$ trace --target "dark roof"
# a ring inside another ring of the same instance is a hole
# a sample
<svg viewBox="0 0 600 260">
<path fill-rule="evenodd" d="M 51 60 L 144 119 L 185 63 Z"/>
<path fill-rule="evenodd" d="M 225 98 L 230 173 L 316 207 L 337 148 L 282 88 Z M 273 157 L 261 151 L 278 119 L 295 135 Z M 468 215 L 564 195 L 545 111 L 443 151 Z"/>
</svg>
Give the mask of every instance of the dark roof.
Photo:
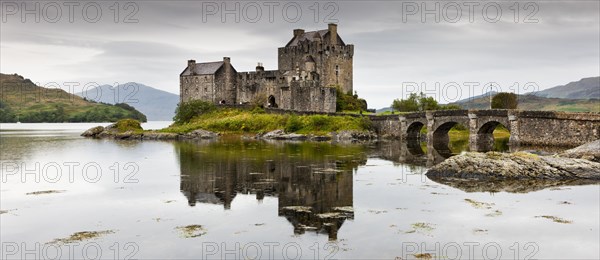
<svg viewBox="0 0 600 260">
<path fill-rule="evenodd" d="M 301 35 L 297 37 L 295 37 L 285 46 L 298 46 L 300 41 L 301 42 L 307 40 L 312 42 L 314 39 L 319 38 L 323 39 L 324 37 L 328 32 L 328 30 L 320 30 L 318 31 L 314 31 L 306 32 Z"/>
<path fill-rule="evenodd" d="M 323 29 L 325 30 L 312 31 L 306 32 L 299 36 L 293 38 L 286 46 L 286 47 L 293 46 L 298 46 L 300 42 L 307 40 L 311 42 L 318 38 L 319 38 L 324 41 L 325 36 L 329 33 L 328 29 Z M 339 36 L 338 34 L 338 39 L 343 45 L 343 42 Z"/>
<path fill-rule="evenodd" d="M 215 74 L 217 70 L 221 68 L 224 62 L 223 61 L 219 61 L 217 62 L 197 63 L 195 65 L 195 74 L 198 75 L 210 75 Z M 191 75 L 189 68 L 188 66 L 182 73 L 181 76 L 186 76 Z"/>
</svg>

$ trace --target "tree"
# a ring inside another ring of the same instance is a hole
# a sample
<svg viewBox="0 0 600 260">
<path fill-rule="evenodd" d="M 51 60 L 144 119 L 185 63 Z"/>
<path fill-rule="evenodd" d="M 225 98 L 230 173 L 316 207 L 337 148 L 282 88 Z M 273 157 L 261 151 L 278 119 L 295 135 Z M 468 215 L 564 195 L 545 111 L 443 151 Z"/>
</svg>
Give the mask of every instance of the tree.
<svg viewBox="0 0 600 260">
<path fill-rule="evenodd" d="M 417 94 L 413 93 L 411 93 L 407 99 L 395 99 L 392 104 L 392 108 L 395 110 L 402 112 L 409 112 L 418 111 L 419 109 L 419 104 Z"/>
<path fill-rule="evenodd" d="M 501 92 L 497 94 L 492 98 L 491 108 L 494 109 L 516 109 L 518 105 L 517 95 L 513 93 Z"/>
<path fill-rule="evenodd" d="M 215 105 L 211 103 L 198 100 L 194 100 L 187 102 L 178 104 L 175 117 L 173 119 L 177 124 L 181 124 L 189 122 L 193 117 L 206 113 L 213 111 L 215 109 Z"/>
<path fill-rule="evenodd" d="M 356 92 L 353 94 L 350 92 L 344 94 L 341 88 L 337 87 L 336 96 L 336 112 L 347 111 L 367 111 L 368 107 L 367 101 L 359 97 Z"/>
<path fill-rule="evenodd" d="M 438 103 L 433 97 L 428 97 L 421 92 L 417 95 L 416 93 L 411 93 L 407 99 L 397 99 L 393 101 L 392 106 L 395 110 L 403 112 L 409 112 L 431 110 L 438 110 L 442 108 Z"/>
<path fill-rule="evenodd" d="M 461 107 L 455 104 L 449 105 L 441 105 L 432 97 L 428 97 L 421 92 L 417 95 L 416 93 L 411 93 L 407 99 L 395 99 L 392 104 L 392 108 L 397 111 L 404 112 L 410 112 L 432 110 L 444 110 L 461 109 Z"/>
</svg>

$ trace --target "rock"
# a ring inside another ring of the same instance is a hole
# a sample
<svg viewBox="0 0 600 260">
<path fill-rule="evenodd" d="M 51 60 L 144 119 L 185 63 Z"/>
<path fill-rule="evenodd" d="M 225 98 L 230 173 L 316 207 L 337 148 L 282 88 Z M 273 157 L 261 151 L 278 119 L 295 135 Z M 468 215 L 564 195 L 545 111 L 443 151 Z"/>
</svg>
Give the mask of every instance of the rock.
<svg viewBox="0 0 600 260">
<path fill-rule="evenodd" d="M 427 172 L 427 176 L 434 177 L 448 177 L 482 179 L 525 179 L 529 178 L 562 180 L 569 179 L 587 179 L 600 181 L 600 163 L 579 159 L 567 158 L 555 156 L 539 156 L 531 153 L 519 152 L 510 154 L 494 152 L 483 153 L 468 152 L 447 159 L 439 164 L 434 166 Z"/>
<path fill-rule="evenodd" d="M 431 176 L 427 175 L 429 179 L 435 182 L 446 185 L 468 192 L 490 192 L 495 193 L 499 192 L 518 193 L 525 193 L 542 190 L 549 188 L 557 188 L 563 186 L 573 186 L 597 184 L 599 181 L 587 179 L 567 179 L 563 180 L 541 179 L 490 179 L 473 181 L 472 179 L 468 179 L 451 177 L 443 177 Z"/>
<path fill-rule="evenodd" d="M 377 135 L 372 132 L 366 132 L 347 130 L 343 130 L 345 131 L 335 132 L 331 133 L 332 137 L 332 140 L 337 141 L 355 141 L 372 140 L 377 139 Z"/>
<path fill-rule="evenodd" d="M 294 133 L 287 134 L 282 130 L 274 130 L 263 135 L 259 138 L 267 139 L 280 140 L 305 140 L 309 138 L 305 135 Z"/>
<path fill-rule="evenodd" d="M 596 162 L 600 162 L 600 139 L 580 146 L 569 150 L 564 151 L 564 152 L 559 154 L 560 157 L 577 158 L 584 159 Z"/>
<path fill-rule="evenodd" d="M 81 136 L 88 137 L 96 137 L 105 130 L 105 128 L 101 126 L 97 126 L 92 128 L 91 128 L 87 130 L 83 133 L 82 132 Z"/>
<path fill-rule="evenodd" d="M 179 138 L 179 135 L 174 133 L 151 132 L 150 132 L 145 132 L 142 137 L 142 139 L 147 140 L 175 140 Z"/>
<path fill-rule="evenodd" d="M 300 134 L 292 133 L 284 136 L 284 139 L 293 140 L 306 140 L 307 138 L 307 136 Z"/>
<path fill-rule="evenodd" d="M 205 130 L 199 129 L 198 129 L 191 132 L 184 134 L 183 137 L 185 139 L 213 139 L 218 137 L 220 135 L 219 134 Z"/>
<path fill-rule="evenodd" d="M 132 131 L 126 131 L 122 133 L 117 133 L 112 136 L 116 139 L 127 140 L 141 140 L 143 135 L 139 133 L 135 133 Z"/>
<path fill-rule="evenodd" d="M 276 139 L 276 138 L 281 136 L 285 134 L 286 133 L 282 130 L 275 130 L 270 132 L 269 132 L 261 136 L 261 138 L 268 139 Z"/>
<path fill-rule="evenodd" d="M 314 141 L 320 142 L 324 141 L 328 141 L 332 140 L 332 136 L 311 136 L 310 135 L 309 140 Z"/>
</svg>

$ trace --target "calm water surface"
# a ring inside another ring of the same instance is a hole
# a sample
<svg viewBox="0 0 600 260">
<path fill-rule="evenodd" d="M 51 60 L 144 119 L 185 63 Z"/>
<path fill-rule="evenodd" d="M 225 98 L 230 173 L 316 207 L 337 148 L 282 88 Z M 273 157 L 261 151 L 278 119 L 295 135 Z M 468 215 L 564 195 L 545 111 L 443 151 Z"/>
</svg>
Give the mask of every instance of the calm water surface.
<svg viewBox="0 0 600 260">
<path fill-rule="evenodd" d="M 453 180 L 432 180 L 424 175 L 428 166 L 444 157 L 419 145 L 392 142 L 361 144 L 299 143 L 228 139 L 216 141 L 179 142 L 94 140 L 79 137 L 81 131 L 98 124 L 1 124 L 0 137 L 2 181 L 0 191 L 2 258 L 104 258 L 176 258 L 275 258 L 279 259 L 352 258 L 410 258 L 431 256 L 436 258 L 545 259 L 598 259 L 600 239 L 600 186 L 595 184 L 544 182 L 510 182 L 476 183 Z M 99 231 L 101 236 L 87 240 L 57 241 L 83 231 Z M 169 122 L 151 122 L 144 128 L 161 128 Z M 460 143 L 449 145 L 452 152 L 462 149 Z M 56 191 L 48 194 L 31 194 L 40 191 Z"/>
</svg>

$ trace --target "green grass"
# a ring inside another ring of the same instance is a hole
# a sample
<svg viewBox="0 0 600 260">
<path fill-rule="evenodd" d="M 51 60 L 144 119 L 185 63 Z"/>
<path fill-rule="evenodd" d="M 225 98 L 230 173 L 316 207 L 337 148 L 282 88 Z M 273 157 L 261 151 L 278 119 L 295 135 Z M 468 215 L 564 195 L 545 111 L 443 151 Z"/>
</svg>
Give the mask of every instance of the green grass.
<svg viewBox="0 0 600 260">
<path fill-rule="evenodd" d="M 226 134 L 264 133 L 279 129 L 286 129 L 290 132 L 302 134 L 318 134 L 320 135 L 335 131 L 347 130 L 366 131 L 371 128 L 371 122 L 367 117 L 363 118 L 347 116 L 338 116 L 316 115 L 269 114 L 259 111 L 252 111 L 237 109 L 223 108 L 200 115 L 192 119 L 189 123 L 175 124 L 167 128 L 161 130 L 162 132 L 181 133 L 186 133 L 197 129 L 201 129 Z"/>
<path fill-rule="evenodd" d="M 116 126 L 118 130 L 118 132 L 122 133 L 128 131 L 139 132 L 143 131 L 143 130 L 139 121 L 131 119 L 123 119 L 116 122 Z"/>
</svg>

